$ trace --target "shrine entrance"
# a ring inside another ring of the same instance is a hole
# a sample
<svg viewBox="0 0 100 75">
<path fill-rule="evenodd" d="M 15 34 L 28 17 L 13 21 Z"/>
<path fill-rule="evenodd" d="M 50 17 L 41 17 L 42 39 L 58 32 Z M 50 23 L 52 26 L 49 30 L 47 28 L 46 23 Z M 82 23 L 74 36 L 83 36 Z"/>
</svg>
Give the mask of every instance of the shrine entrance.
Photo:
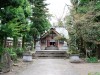
<svg viewBox="0 0 100 75">
<path fill-rule="evenodd" d="M 50 42 L 50 46 L 55 46 L 55 42 Z"/>
<path fill-rule="evenodd" d="M 47 41 L 47 45 L 45 49 L 48 50 L 58 50 L 58 41 L 54 40 L 55 39 L 51 39 Z"/>
<path fill-rule="evenodd" d="M 53 39 L 52 39 L 48 41 L 48 43 L 47 47 L 51 46 L 58 47 L 58 41 L 57 41 Z"/>
</svg>

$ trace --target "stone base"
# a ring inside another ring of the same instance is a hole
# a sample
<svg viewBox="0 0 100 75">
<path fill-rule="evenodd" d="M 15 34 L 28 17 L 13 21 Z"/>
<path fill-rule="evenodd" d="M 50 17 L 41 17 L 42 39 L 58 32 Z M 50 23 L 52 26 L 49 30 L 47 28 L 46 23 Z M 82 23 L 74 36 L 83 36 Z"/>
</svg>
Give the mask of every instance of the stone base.
<svg viewBox="0 0 100 75">
<path fill-rule="evenodd" d="M 36 47 L 35 50 L 38 51 L 42 49 L 40 47 Z"/>
<path fill-rule="evenodd" d="M 30 56 L 31 55 L 27 56 L 23 56 L 23 61 L 30 62 L 32 61 L 32 55 Z"/>
<path fill-rule="evenodd" d="M 70 58 L 70 62 L 73 63 L 80 63 L 81 62 L 81 58 L 80 60 L 79 56 L 71 56 Z"/>
<path fill-rule="evenodd" d="M 32 61 L 32 53 L 28 52 L 25 52 L 23 55 L 23 61 L 30 62 Z"/>
</svg>

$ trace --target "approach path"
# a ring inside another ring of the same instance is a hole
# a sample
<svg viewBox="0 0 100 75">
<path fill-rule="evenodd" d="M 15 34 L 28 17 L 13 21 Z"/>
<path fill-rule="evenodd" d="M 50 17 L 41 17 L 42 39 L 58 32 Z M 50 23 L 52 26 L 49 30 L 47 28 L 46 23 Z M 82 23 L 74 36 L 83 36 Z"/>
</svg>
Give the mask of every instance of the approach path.
<svg viewBox="0 0 100 75">
<path fill-rule="evenodd" d="M 17 71 L 4 74 L 2 75 L 88 75 L 89 72 L 100 72 L 100 63 L 84 63 L 86 62 L 80 63 L 70 63 L 68 59 L 33 59 L 33 63 L 32 61 L 29 65 L 28 63 L 28 66 L 23 69 L 23 68 L 18 69 L 21 71 L 17 72 Z"/>
</svg>

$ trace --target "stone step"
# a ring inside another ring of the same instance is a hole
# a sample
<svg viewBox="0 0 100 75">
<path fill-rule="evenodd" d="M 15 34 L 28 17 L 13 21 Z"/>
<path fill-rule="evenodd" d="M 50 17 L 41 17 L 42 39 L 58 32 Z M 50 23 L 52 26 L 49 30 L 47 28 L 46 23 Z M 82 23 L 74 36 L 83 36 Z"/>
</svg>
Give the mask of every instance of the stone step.
<svg viewBox="0 0 100 75">
<path fill-rule="evenodd" d="M 41 51 L 37 51 L 34 53 L 66 53 L 66 50 L 39 50 Z"/>
<path fill-rule="evenodd" d="M 36 51 L 35 54 L 35 58 L 66 58 L 67 56 L 67 55 L 66 51 L 53 50 L 42 50 L 40 51 Z"/>
<path fill-rule="evenodd" d="M 34 56 L 65 56 L 67 54 L 37 54 Z"/>
</svg>

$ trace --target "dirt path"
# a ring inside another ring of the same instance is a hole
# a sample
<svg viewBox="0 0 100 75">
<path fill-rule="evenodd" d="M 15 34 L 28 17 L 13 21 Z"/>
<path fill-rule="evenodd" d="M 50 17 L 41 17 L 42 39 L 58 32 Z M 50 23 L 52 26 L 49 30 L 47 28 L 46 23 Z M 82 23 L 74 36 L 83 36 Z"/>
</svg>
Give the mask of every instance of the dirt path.
<svg viewBox="0 0 100 75">
<path fill-rule="evenodd" d="M 99 72 L 100 72 L 100 63 L 93 63 L 95 64 L 89 63 L 81 63 L 73 64 L 75 63 L 70 63 L 68 59 L 34 59 L 33 62 L 20 64 L 20 66 L 19 66 L 12 71 L 8 73 L 2 74 L 5 75 L 88 75 L 88 73 Z"/>
</svg>

